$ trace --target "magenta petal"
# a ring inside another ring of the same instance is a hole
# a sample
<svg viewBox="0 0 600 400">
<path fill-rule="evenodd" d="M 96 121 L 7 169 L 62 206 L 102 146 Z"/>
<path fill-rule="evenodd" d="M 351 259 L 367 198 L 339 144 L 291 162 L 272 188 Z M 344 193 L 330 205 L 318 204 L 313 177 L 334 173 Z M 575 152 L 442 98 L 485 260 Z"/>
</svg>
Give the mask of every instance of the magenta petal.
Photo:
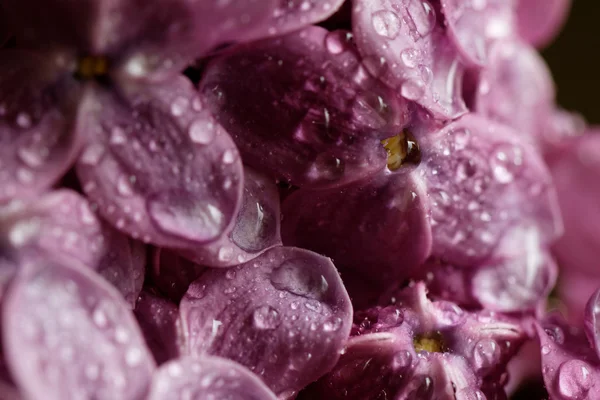
<svg viewBox="0 0 600 400">
<path fill-rule="evenodd" d="M 142 399 L 147 389 L 154 367 L 154 363 L 128 305 L 113 288 L 88 269 L 78 265 L 68 266 L 37 258 L 22 266 L 22 272 L 14 282 L 4 303 L 3 320 L 4 347 L 9 367 L 18 385 L 29 398 L 63 399 L 76 397 L 106 399 Z"/>
<path fill-rule="evenodd" d="M 227 134 L 206 111 L 201 111 L 202 105 L 189 82 L 181 77 L 164 84 L 147 87 L 127 87 L 119 93 L 97 88 L 87 98 L 84 106 L 87 112 L 83 125 L 90 133 L 91 138 L 77 164 L 77 173 L 89 198 L 98 205 L 98 210 L 113 226 L 135 238 L 158 245 L 188 249 L 217 239 L 229 231 L 239 207 L 243 187 L 242 165 L 235 146 Z"/>
<path fill-rule="evenodd" d="M 200 264 L 212 267 L 227 267 L 241 264 L 255 258 L 267 249 L 281 244 L 280 229 L 280 208 L 279 193 L 274 180 L 245 167 L 244 172 L 244 192 L 240 209 L 234 223 L 233 229 L 227 236 L 223 236 L 218 240 L 204 246 L 198 246 L 190 250 L 186 250 L 179 252 L 185 257 Z"/>
<path fill-rule="evenodd" d="M 539 54 L 526 44 L 516 40 L 497 41 L 491 50 L 490 61 L 481 73 L 475 97 L 475 111 L 489 118 L 503 123 L 514 128 L 525 137 L 538 138 L 546 133 L 548 121 L 554 114 L 554 105 L 555 89 L 549 69 Z"/>
<path fill-rule="evenodd" d="M 153 283 L 159 290 L 163 294 L 173 301 L 178 303 L 188 289 L 191 283 L 196 280 L 207 267 L 203 266 L 184 258 L 172 250 L 156 248 L 153 254 L 153 267 L 151 271 Z"/>
<path fill-rule="evenodd" d="M 487 64 L 490 48 L 494 41 L 513 36 L 516 32 L 513 0 L 488 0 L 483 2 L 458 0 L 441 0 L 443 12 L 446 18 L 449 34 L 460 53 L 471 65 L 478 66 Z"/>
<path fill-rule="evenodd" d="M 556 239 L 562 232 L 562 228 L 555 191 L 549 172 L 535 149 L 513 130 L 473 114 L 469 114 L 437 131 L 424 135 L 421 145 L 422 156 L 421 171 L 431 203 L 433 240 L 432 254 L 451 264 L 465 266 L 474 266 L 487 259 L 507 230 L 517 226 L 533 225 L 539 228 L 540 242 L 545 245 Z"/>
<path fill-rule="evenodd" d="M 546 321 L 541 325 L 535 324 L 541 345 L 542 369 L 545 384 L 551 399 L 561 400 L 582 399 L 593 399 L 600 398 L 600 366 L 596 355 L 589 348 L 584 334 L 573 327 L 569 326 L 559 319 L 555 317 Z"/>
<path fill-rule="evenodd" d="M 559 303 L 567 321 L 572 324 L 579 326 L 583 323 L 586 312 L 586 306 L 591 297 L 600 286 L 600 276 L 596 273 L 590 274 L 584 271 L 579 271 L 567 264 L 561 265 L 558 282 L 556 288 L 556 294 L 560 303 Z"/>
<path fill-rule="evenodd" d="M 203 356 L 199 358 L 184 357 L 170 362 L 159 369 L 154 376 L 148 400 L 168 400 L 189 398 L 188 394 L 193 393 L 193 399 L 254 400 L 277 400 L 275 396 L 256 375 L 237 363 L 218 357 Z"/>
<path fill-rule="evenodd" d="M 350 330 L 352 309 L 349 299 L 337 271 L 329 259 L 303 249 L 276 246 L 249 263 L 223 271 L 215 269 L 207 271 L 192 284 L 180 304 L 180 314 L 186 353 L 193 355 L 212 354 L 232 359 L 256 372 L 274 392 L 284 397 L 290 396 L 331 369 L 336 362 Z"/>
<path fill-rule="evenodd" d="M 179 356 L 179 339 L 177 325 L 178 309 L 175 304 L 148 291 L 143 291 L 138 298 L 135 309 L 135 315 L 148 346 L 152 352 L 156 361 L 159 365 Z"/>
<path fill-rule="evenodd" d="M 333 258 L 342 271 L 347 268 L 380 285 L 388 285 L 407 279 L 420 264 L 429 256 L 431 249 L 431 230 L 428 215 L 428 201 L 422 187 L 412 177 L 410 172 L 391 174 L 382 174 L 370 181 L 345 187 L 320 191 L 300 190 L 289 196 L 283 204 L 283 220 L 282 233 L 285 244 L 307 248 Z"/>
<path fill-rule="evenodd" d="M 386 87 L 368 75 L 362 66 L 349 35 L 341 31 L 330 33 L 319 27 L 309 27 L 302 31 L 279 38 L 262 41 L 235 48 L 209 65 L 201 83 L 200 89 L 218 120 L 233 137 L 244 159 L 245 163 L 272 176 L 299 186 L 322 187 L 337 186 L 372 175 L 385 167 L 387 156 L 379 140 L 397 134 L 408 121 L 407 104 Z"/>
<path fill-rule="evenodd" d="M 566 269 L 597 276 L 600 263 L 598 256 L 598 250 L 600 243 L 600 179 L 600 163 L 597 155 L 600 150 L 600 135 L 596 132 L 589 133 L 567 141 L 564 147 L 551 162 L 550 166 L 556 187 L 565 229 L 565 233 L 552 248 L 560 263 Z"/>
<path fill-rule="evenodd" d="M 29 197 L 37 195 L 58 181 L 62 175 L 71 165 L 79 149 L 79 141 L 73 121 L 79 96 L 75 81 L 69 75 L 69 55 L 58 53 L 45 54 L 14 50 L 3 50 L 3 55 L 0 61 L 0 69 L 3 73 L 0 77 L 0 204 L 14 197 Z"/>
<path fill-rule="evenodd" d="M 517 19 L 518 29 L 520 36 L 530 43 L 538 47 L 546 46 L 558 33 L 567 18 L 571 5 L 571 0 L 517 0 Z"/>
<path fill-rule="evenodd" d="M 427 1 L 413 1 L 401 2 L 390 0 L 373 0 L 358 4 L 353 9 L 353 30 L 358 47 L 371 73 L 380 78 L 404 97 L 421 105 L 441 119 L 453 119 L 467 112 L 461 91 L 464 67 L 442 28 L 437 26 L 434 7 Z"/>
</svg>

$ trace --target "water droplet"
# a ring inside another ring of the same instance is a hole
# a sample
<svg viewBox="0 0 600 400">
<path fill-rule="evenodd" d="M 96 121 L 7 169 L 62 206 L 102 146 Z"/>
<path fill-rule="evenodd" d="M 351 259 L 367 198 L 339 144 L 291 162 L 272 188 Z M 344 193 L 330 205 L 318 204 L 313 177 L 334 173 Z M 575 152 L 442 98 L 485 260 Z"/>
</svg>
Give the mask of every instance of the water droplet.
<svg viewBox="0 0 600 400">
<path fill-rule="evenodd" d="M 197 112 L 202 110 L 203 106 L 201 98 L 198 96 L 196 96 L 192 101 L 192 109 Z"/>
<path fill-rule="evenodd" d="M 406 350 L 401 350 L 393 356 L 393 358 L 392 365 L 394 369 L 403 369 L 407 368 L 411 365 L 412 361 L 412 356 L 410 352 Z"/>
<path fill-rule="evenodd" d="M 381 10 L 376 12 L 372 14 L 372 24 L 377 34 L 390 39 L 393 39 L 397 37 L 400 31 L 400 27 L 401 23 L 399 18 L 397 14 L 391 11 L 385 10 Z"/>
<path fill-rule="evenodd" d="M 326 321 L 323 325 L 323 330 L 326 332 L 335 332 L 339 330 L 342 326 L 343 322 L 341 318 L 337 317 L 332 317 L 332 318 Z"/>
<path fill-rule="evenodd" d="M 501 356 L 501 350 L 496 341 L 490 338 L 485 338 L 480 340 L 479 340 L 475 346 L 473 353 L 474 365 L 477 369 L 482 369 L 494 366 L 499 360 Z"/>
<path fill-rule="evenodd" d="M 311 168 L 308 173 L 316 179 L 324 179 L 332 181 L 338 180 L 344 175 L 345 167 L 345 162 L 342 160 L 328 153 L 321 153 L 316 158 Z"/>
<path fill-rule="evenodd" d="M 585 398 L 586 393 L 591 387 L 593 383 L 591 373 L 592 367 L 583 361 L 577 360 L 569 360 L 560 366 L 557 377 L 558 381 L 558 388 L 562 396 L 563 396 L 567 399 L 580 399 Z"/>
<path fill-rule="evenodd" d="M 125 197 L 129 197 L 129 196 L 133 195 L 133 190 L 130 184 L 130 180 L 128 176 L 123 175 L 118 178 L 117 183 L 117 190 L 119 194 Z"/>
<path fill-rule="evenodd" d="M 200 119 L 195 121 L 190 125 L 189 130 L 189 135 L 192 141 L 199 144 L 206 145 L 210 144 L 214 139 L 216 135 L 215 129 L 216 129 L 215 125 L 213 122 Z"/>
<path fill-rule="evenodd" d="M 126 353 L 125 357 L 126 363 L 130 366 L 136 366 L 140 364 L 142 362 L 143 358 L 143 354 L 141 350 L 137 347 L 131 347 Z"/>
<path fill-rule="evenodd" d="M 235 161 L 236 155 L 235 151 L 231 149 L 228 149 L 223 153 L 222 160 L 224 164 L 231 164 Z"/>
<path fill-rule="evenodd" d="M 33 172 L 29 170 L 24 168 L 19 168 L 17 171 L 17 178 L 20 182 L 24 184 L 28 184 L 32 182 L 34 178 Z"/>
<path fill-rule="evenodd" d="M 176 117 L 179 116 L 183 115 L 189 104 L 189 100 L 183 97 L 179 97 L 175 99 L 171 105 L 171 114 Z"/>
<path fill-rule="evenodd" d="M 544 355 L 548 355 L 551 351 L 550 347 L 546 345 L 545 345 L 541 347 L 541 353 Z"/>
<path fill-rule="evenodd" d="M 32 124 L 32 122 L 31 118 L 27 113 L 23 112 L 22 112 L 17 115 L 17 117 L 16 122 L 19 127 L 25 129 L 30 128 Z"/>
<path fill-rule="evenodd" d="M 343 34 L 339 32 L 331 32 L 326 35 L 325 40 L 325 45 L 328 51 L 332 54 L 339 54 L 343 52 L 345 48 L 345 42 Z"/>
<path fill-rule="evenodd" d="M 110 143 L 116 145 L 120 145 L 125 143 L 127 138 L 124 129 L 120 127 L 116 126 L 111 130 Z"/>
<path fill-rule="evenodd" d="M 268 305 L 264 305 L 254 310 L 253 315 L 253 322 L 254 326 L 258 329 L 264 330 L 273 329 L 280 325 L 280 317 L 278 311 L 274 308 Z"/>
<path fill-rule="evenodd" d="M 92 144 L 86 148 L 80 157 L 80 161 L 85 164 L 92 166 L 96 166 L 100 161 L 105 153 L 105 149 L 103 145 L 97 144 Z"/>
<path fill-rule="evenodd" d="M 404 49 L 401 53 L 401 58 L 403 63 L 409 68 L 414 68 L 417 66 L 418 62 L 419 52 L 417 49 L 413 48 L 406 48 L 408 49 Z"/>
<path fill-rule="evenodd" d="M 425 85 L 423 81 L 419 80 L 409 79 L 402 83 L 401 88 L 401 95 L 405 98 L 409 100 L 417 100 L 423 97 L 425 93 Z"/>
<path fill-rule="evenodd" d="M 424 0 L 412 0 L 408 5 L 408 13 L 417 30 L 416 34 L 422 37 L 427 36 L 432 31 L 436 24 L 436 16 L 435 11 L 430 3 Z"/>
<path fill-rule="evenodd" d="M 35 168 L 41 166 L 47 157 L 47 153 L 42 152 L 35 148 L 25 147 L 20 147 L 17 152 L 18 155 L 22 162 L 24 162 L 28 167 Z"/>
<path fill-rule="evenodd" d="M 106 326 L 108 321 L 107 317 L 103 309 L 99 307 L 94 310 L 94 311 L 92 315 L 92 318 L 94 322 L 98 327 L 102 328 Z"/>
<path fill-rule="evenodd" d="M 276 289 L 286 291 L 290 293 L 309 298 L 320 300 L 327 291 L 329 286 L 327 281 L 324 276 L 320 274 L 315 266 L 307 260 L 298 258 L 284 261 L 278 268 L 274 270 L 270 278 L 271 282 Z"/>
<path fill-rule="evenodd" d="M 224 246 L 219 249 L 218 254 L 218 260 L 223 262 L 231 260 L 231 259 L 233 255 L 233 248 Z"/>
</svg>

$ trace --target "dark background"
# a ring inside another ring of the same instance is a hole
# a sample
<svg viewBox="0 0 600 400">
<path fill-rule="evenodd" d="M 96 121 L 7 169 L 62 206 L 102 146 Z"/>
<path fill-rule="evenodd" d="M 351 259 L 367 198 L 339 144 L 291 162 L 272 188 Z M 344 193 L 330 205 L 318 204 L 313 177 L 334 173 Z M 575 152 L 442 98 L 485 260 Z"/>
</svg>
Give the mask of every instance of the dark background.
<svg viewBox="0 0 600 400">
<path fill-rule="evenodd" d="M 559 36 L 542 53 L 551 68 L 556 84 L 559 104 L 566 109 L 580 112 L 590 124 L 600 124 L 600 0 L 574 0 L 570 15 Z"/>
</svg>

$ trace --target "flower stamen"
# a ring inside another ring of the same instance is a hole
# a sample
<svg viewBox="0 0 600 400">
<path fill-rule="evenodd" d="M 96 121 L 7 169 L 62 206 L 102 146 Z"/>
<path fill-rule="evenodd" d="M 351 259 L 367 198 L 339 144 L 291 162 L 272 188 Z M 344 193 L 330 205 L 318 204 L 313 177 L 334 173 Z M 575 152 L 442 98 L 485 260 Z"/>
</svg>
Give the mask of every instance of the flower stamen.
<svg viewBox="0 0 600 400">
<path fill-rule="evenodd" d="M 395 136 L 382 140 L 382 143 L 388 155 L 387 165 L 389 170 L 395 171 L 407 164 L 412 164 L 417 165 L 420 161 L 421 157 L 419 145 L 413 135 L 406 130 Z"/>
<path fill-rule="evenodd" d="M 108 66 L 109 66 L 107 58 L 103 56 L 85 56 L 79 59 L 77 66 L 76 74 L 79 78 L 88 80 L 100 78 L 105 77 L 108 73 Z"/>
</svg>

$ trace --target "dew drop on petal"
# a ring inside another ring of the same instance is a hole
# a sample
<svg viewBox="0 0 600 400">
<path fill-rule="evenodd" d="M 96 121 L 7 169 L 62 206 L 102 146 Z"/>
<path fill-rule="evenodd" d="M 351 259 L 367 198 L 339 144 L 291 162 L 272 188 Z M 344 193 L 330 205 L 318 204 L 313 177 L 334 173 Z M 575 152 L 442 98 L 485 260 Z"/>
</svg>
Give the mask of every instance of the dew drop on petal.
<svg viewBox="0 0 600 400">
<path fill-rule="evenodd" d="M 569 360 L 560 366 L 557 377 L 557 385 L 561 395 L 568 399 L 579 399 L 584 398 L 588 390 L 592 387 L 593 381 L 591 374 L 591 366 L 584 362 L 579 360 Z"/>
<path fill-rule="evenodd" d="M 193 121 L 189 128 L 189 135 L 192 141 L 199 144 L 206 145 L 210 144 L 214 139 L 216 135 L 214 123 L 209 121 L 201 120 Z"/>
<path fill-rule="evenodd" d="M 280 325 L 280 316 L 278 311 L 274 308 L 270 306 L 266 305 L 256 308 L 253 313 L 253 324 L 257 329 L 264 330 L 273 329 Z"/>
<path fill-rule="evenodd" d="M 419 80 L 409 79 L 402 83 L 401 88 L 401 95 L 405 98 L 409 100 L 417 100 L 423 97 L 425 93 L 425 85 L 423 81 Z"/>
<path fill-rule="evenodd" d="M 391 11 L 387 10 L 381 10 L 376 12 L 372 16 L 372 24 L 377 34 L 386 38 L 393 39 L 397 37 L 400 31 L 400 26 L 401 22 L 397 14 Z"/>
</svg>

